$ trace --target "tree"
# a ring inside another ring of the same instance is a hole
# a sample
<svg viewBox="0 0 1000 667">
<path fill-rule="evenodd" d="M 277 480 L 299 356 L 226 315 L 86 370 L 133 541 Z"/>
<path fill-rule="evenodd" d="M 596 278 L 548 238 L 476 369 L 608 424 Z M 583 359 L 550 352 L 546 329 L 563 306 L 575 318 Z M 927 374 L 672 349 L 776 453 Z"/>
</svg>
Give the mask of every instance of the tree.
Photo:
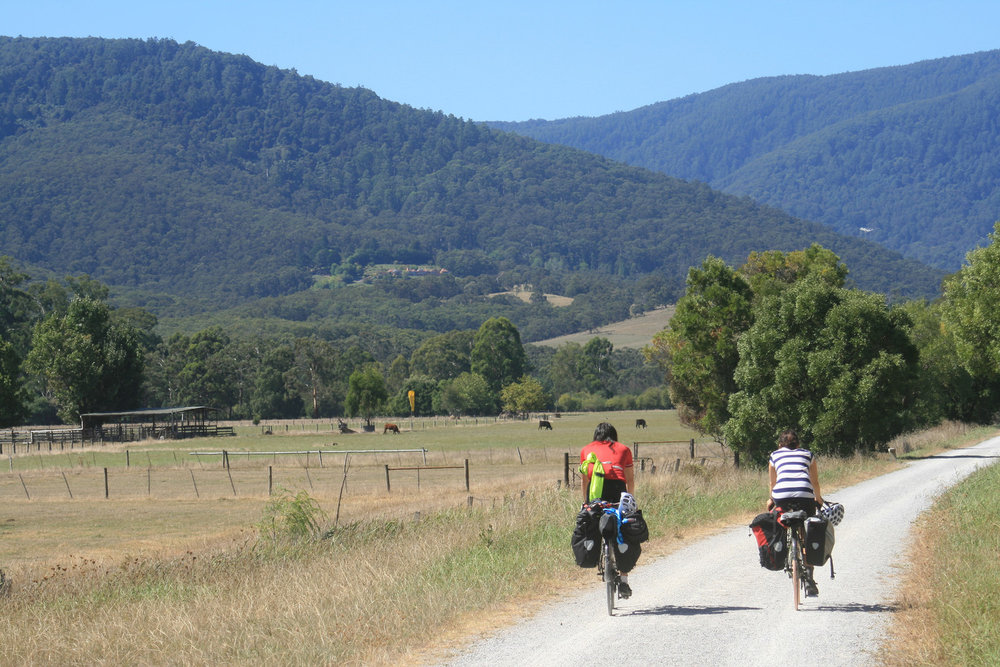
<svg viewBox="0 0 1000 667">
<path fill-rule="evenodd" d="M 506 317 L 494 317 L 484 322 L 474 336 L 471 354 L 471 371 L 483 377 L 493 393 L 498 394 L 503 387 L 517 380 L 523 375 L 526 368 L 526 357 L 517 328 Z"/>
<path fill-rule="evenodd" d="M 471 369 L 471 354 L 475 332 L 470 330 L 459 330 L 431 337 L 424 341 L 413 353 L 410 360 L 410 373 L 427 375 L 438 380 L 452 379 Z"/>
<path fill-rule="evenodd" d="M 228 352 L 231 342 L 230 338 L 221 327 L 211 327 L 195 334 L 189 338 L 179 339 L 182 366 L 176 376 L 177 387 L 174 398 L 182 405 L 209 405 L 230 410 L 237 402 L 239 386 L 234 377 L 236 370 L 233 358 Z"/>
<path fill-rule="evenodd" d="M 747 279 L 756 298 L 760 299 L 795 283 L 806 276 L 812 276 L 834 287 L 843 287 L 848 273 L 847 268 L 835 253 L 817 244 L 813 244 L 804 251 L 781 252 L 776 250 L 750 253 L 744 265 L 739 269 L 739 273 Z"/>
<path fill-rule="evenodd" d="M 132 327 L 123 323 L 112 323 L 108 305 L 89 298 L 78 298 L 71 303 L 65 315 L 53 314 L 37 325 L 32 340 L 32 349 L 26 360 L 26 366 L 42 380 L 45 392 L 57 405 L 60 418 L 67 422 L 76 422 L 83 412 L 124 410 L 138 407 L 143 374 L 143 356 L 138 335 Z"/>
<path fill-rule="evenodd" d="M 529 376 L 524 376 L 519 381 L 507 384 L 501 392 L 502 409 L 521 414 L 526 414 L 530 412 L 544 410 L 550 405 L 551 399 L 546 395 L 540 382 Z"/>
<path fill-rule="evenodd" d="M 286 382 L 286 378 L 294 362 L 294 350 L 288 345 L 274 345 L 265 351 L 256 368 L 250 400 L 250 407 L 252 415 L 257 418 L 293 418 L 303 415 L 303 403 L 300 395 Z"/>
<path fill-rule="evenodd" d="M 738 389 L 730 398 L 731 417 L 723 428 L 731 448 L 763 464 L 780 430 L 796 428 L 804 445 L 820 453 L 844 455 L 856 451 L 869 451 L 886 442 L 912 423 L 913 396 L 916 392 L 918 352 L 908 336 L 911 321 L 900 309 L 888 309 L 880 295 L 833 287 L 818 277 L 806 277 L 783 291 L 768 296 L 754 309 L 754 324 L 738 341 L 739 359 L 734 376 Z"/>
<path fill-rule="evenodd" d="M 21 358 L 17 353 L 13 344 L 5 340 L 0 339 L 0 427 L 8 427 L 22 424 L 28 415 L 28 396 L 21 379 Z"/>
<path fill-rule="evenodd" d="M 752 325 L 751 306 L 753 296 L 746 280 L 721 260 L 710 256 L 699 267 L 689 269 L 686 294 L 679 299 L 668 329 L 656 334 L 650 347 L 644 350 L 648 360 L 658 363 L 665 372 L 669 385 L 670 399 L 677 408 L 681 422 L 724 443 L 723 427 L 730 418 L 729 397 L 738 388 L 733 378 L 740 356 L 737 346 L 739 337 Z"/>
<path fill-rule="evenodd" d="M 329 388 L 337 374 L 337 361 L 339 356 L 335 347 L 327 341 L 315 337 L 295 339 L 293 346 L 294 352 L 294 360 L 288 371 L 289 380 L 293 387 L 307 396 L 311 414 L 314 419 L 320 416 L 325 397 L 329 392 Z"/>
<path fill-rule="evenodd" d="M 431 377 L 424 375 L 414 375 L 406 378 L 400 389 L 391 400 L 390 410 L 391 414 L 399 416 L 406 416 L 411 414 L 408 393 L 410 391 L 414 391 L 414 406 L 412 414 L 417 415 L 430 415 L 435 413 L 439 384 Z"/>
<path fill-rule="evenodd" d="M 990 244 L 969 252 L 966 257 L 966 262 L 959 271 L 944 281 L 944 301 L 942 317 L 947 330 L 954 338 L 957 352 L 965 368 L 974 376 L 991 379 L 1000 376 L 1000 338 L 997 334 L 997 328 L 1000 321 L 1000 222 L 996 222 L 990 238 Z"/>
<path fill-rule="evenodd" d="M 370 365 L 363 369 L 355 371 L 350 375 L 347 394 L 345 403 L 348 413 L 352 416 L 362 415 L 368 427 L 372 427 L 372 417 L 381 409 L 387 398 L 387 392 L 383 376 L 374 365 Z"/>
<path fill-rule="evenodd" d="M 490 391 L 485 379 L 477 374 L 466 372 L 451 380 L 442 381 L 439 393 L 439 406 L 442 411 L 454 415 L 483 415 L 495 413 L 496 407 L 494 396 Z"/>
<path fill-rule="evenodd" d="M 614 349 L 612 344 L 607 338 L 596 337 L 589 340 L 583 347 L 583 354 L 584 366 L 582 374 L 587 383 L 587 389 L 594 393 L 600 393 L 606 396 L 611 396 L 610 386 L 613 380 L 612 356 Z"/>
</svg>

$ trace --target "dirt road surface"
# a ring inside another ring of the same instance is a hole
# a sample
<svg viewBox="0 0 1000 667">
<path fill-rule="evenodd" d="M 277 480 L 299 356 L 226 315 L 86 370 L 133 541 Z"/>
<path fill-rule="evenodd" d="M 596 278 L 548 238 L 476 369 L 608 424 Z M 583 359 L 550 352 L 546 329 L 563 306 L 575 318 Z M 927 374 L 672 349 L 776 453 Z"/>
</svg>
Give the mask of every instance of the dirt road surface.
<svg viewBox="0 0 1000 667">
<path fill-rule="evenodd" d="M 620 602 L 613 617 L 607 616 L 603 587 L 595 573 L 593 585 L 573 597 L 475 643 L 453 656 L 450 665 L 562 665 L 601 664 L 600 653 L 615 665 L 792 665 L 815 664 L 822 667 L 875 665 L 894 608 L 896 588 L 902 573 L 911 525 L 943 490 L 961 480 L 977 468 L 1000 460 L 1000 437 L 972 446 L 912 462 L 899 471 L 827 495 L 846 507 L 846 517 L 837 530 L 833 560 L 837 577 L 830 581 L 828 566 L 815 572 L 821 596 L 804 599 L 798 612 L 793 611 L 791 582 L 784 573 L 766 571 L 759 566 L 755 543 L 744 523 L 692 544 L 656 561 L 641 562 L 629 578 L 635 595 Z"/>
</svg>

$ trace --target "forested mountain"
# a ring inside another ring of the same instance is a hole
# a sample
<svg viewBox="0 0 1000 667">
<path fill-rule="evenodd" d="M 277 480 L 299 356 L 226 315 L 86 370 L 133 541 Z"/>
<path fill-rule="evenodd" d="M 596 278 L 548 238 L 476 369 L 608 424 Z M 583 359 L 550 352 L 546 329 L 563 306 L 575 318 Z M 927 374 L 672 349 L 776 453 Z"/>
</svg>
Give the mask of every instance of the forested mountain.
<svg viewBox="0 0 1000 667">
<path fill-rule="evenodd" d="M 841 236 L 824 227 L 749 200 L 578 150 L 539 142 L 446 115 L 385 101 L 366 89 L 342 87 L 187 43 L 159 40 L 0 38 L 0 254 L 12 256 L 32 271 L 90 275 L 110 285 L 122 303 L 141 305 L 161 315 L 195 315 L 230 308 L 226 327 L 238 326 L 232 318 L 273 318 L 305 329 L 324 319 L 327 324 L 439 331 L 475 327 L 498 308 L 526 331 L 527 341 L 623 318 L 632 302 L 648 308 L 680 295 L 688 268 L 712 254 L 738 266 L 752 250 L 796 250 L 817 243 L 838 253 L 862 288 L 906 296 L 935 295 L 942 273 L 861 239 Z M 487 293 L 526 281 L 545 291 L 581 297 L 566 309 L 487 300 Z M 367 269 L 392 263 L 428 265 L 448 273 L 422 279 L 375 278 L 370 286 L 351 284 Z"/>
<path fill-rule="evenodd" d="M 491 124 L 537 139 L 572 146 L 678 177 L 703 181 L 726 192 L 748 196 L 803 218 L 823 222 L 841 234 L 866 237 L 907 256 L 949 271 L 958 269 L 967 251 L 985 242 L 1000 209 L 1000 61 L 1000 50 L 829 76 L 788 76 L 756 79 L 604 117 Z"/>
</svg>

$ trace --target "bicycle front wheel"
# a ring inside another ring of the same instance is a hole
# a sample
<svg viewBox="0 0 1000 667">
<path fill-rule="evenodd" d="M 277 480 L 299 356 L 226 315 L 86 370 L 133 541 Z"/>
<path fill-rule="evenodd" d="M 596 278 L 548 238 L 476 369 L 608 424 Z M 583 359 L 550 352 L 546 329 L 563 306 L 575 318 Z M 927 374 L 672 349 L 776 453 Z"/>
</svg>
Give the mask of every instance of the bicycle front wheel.
<svg viewBox="0 0 1000 667">
<path fill-rule="evenodd" d="M 605 582 L 607 599 L 607 611 L 609 616 L 613 614 L 614 607 L 617 590 L 617 576 L 612 543 L 606 540 L 604 541 L 603 568 L 603 577 Z"/>
</svg>

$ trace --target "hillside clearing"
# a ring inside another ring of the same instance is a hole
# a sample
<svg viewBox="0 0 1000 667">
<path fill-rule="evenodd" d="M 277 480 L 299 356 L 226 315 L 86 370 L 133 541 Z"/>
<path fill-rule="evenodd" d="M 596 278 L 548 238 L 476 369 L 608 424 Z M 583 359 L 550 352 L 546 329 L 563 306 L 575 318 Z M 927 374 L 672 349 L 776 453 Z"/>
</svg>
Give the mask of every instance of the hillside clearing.
<svg viewBox="0 0 1000 667">
<path fill-rule="evenodd" d="M 606 325 L 589 331 L 575 333 L 535 342 L 534 344 L 556 347 L 571 342 L 583 345 L 593 338 L 599 337 L 607 339 L 617 348 L 629 348 L 640 349 L 650 344 L 654 335 L 668 326 L 670 320 L 676 308 L 672 305 L 646 312 L 639 316 L 622 321 Z"/>
</svg>

